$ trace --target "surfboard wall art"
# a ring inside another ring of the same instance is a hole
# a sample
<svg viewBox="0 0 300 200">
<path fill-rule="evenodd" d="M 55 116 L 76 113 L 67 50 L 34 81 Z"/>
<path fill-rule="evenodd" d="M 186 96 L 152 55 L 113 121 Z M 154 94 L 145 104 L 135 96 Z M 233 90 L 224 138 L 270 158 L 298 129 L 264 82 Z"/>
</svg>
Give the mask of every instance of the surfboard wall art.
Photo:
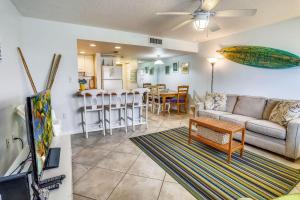
<svg viewBox="0 0 300 200">
<path fill-rule="evenodd" d="M 234 46 L 223 48 L 217 51 L 217 52 L 221 54 L 226 58 L 234 62 L 255 67 L 273 69 L 280 69 L 289 68 L 293 67 L 300 66 L 300 57 L 294 54 L 281 50 L 272 48 L 256 46 Z"/>
</svg>

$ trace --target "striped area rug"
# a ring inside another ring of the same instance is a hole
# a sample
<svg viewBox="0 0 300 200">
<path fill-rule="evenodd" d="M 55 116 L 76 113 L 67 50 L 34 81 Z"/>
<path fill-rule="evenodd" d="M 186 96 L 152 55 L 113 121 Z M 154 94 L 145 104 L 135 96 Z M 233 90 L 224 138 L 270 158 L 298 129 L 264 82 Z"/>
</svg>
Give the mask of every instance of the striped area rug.
<svg viewBox="0 0 300 200">
<path fill-rule="evenodd" d="M 237 199 L 241 197 L 247 197 L 255 199 L 271 199 L 288 193 L 300 181 L 300 170 L 294 169 L 245 150 L 242 160 L 239 156 L 239 152 L 233 155 L 231 165 L 226 162 L 227 156 L 226 154 L 198 142 L 194 142 L 190 145 L 187 143 L 188 139 L 188 128 L 183 127 L 142 136 L 131 138 L 132 141 L 172 176 L 176 180 L 198 199 L 211 199 L 215 200 L 222 199 Z"/>
</svg>

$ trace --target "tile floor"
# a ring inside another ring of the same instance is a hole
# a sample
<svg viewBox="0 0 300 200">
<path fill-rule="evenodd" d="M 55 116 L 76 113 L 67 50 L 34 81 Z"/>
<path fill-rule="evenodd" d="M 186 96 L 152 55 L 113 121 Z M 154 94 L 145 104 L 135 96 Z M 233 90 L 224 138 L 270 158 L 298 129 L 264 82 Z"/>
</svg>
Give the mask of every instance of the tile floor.
<svg viewBox="0 0 300 200">
<path fill-rule="evenodd" d="M 149 113 L 149 128 L 147 129 L 143 126 L 137 128 L 135 132 L 129 131 L 127 135 L 121 130 L 114 130 L 112 136 L 108 135 L 104 137 L 101 133 L 92 133 L 88 139 L 85 139 L 82 134 L 72 135 L 73 177 L 73 184 L 74 200 L 191 200 L 196 199 L 153 161 L 129 140 L 128 138 L 151 133 L 182 126 L 188 126 L 189 115 L 178 115 L 174 114 L 162 116 L 159 116 Z M 296 162 L 290 162 L 278 156 L 247 145 L 246 149 L 273 159 L 277 161 L 296 168 L 300 168 L 300 159 Z M 296 193 L 300 192 L 300 184 L 291 192 Z"/>
</svg>

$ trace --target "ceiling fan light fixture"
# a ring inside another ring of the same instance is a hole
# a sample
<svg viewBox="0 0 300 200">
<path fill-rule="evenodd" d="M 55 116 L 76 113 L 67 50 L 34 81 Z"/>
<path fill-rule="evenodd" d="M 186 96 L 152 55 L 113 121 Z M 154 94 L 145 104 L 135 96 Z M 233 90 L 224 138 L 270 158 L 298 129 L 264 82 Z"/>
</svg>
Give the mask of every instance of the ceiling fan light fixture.
<svg viewBox="0 0 300 200">
<path fill-rule="evenodd" d="M 195 19 L 193 23 L 194 25 L 195 30 L 198 31 L 203 31 L 208 27 L 209 21 L 209 16 L 199 16 L 199 17 Z"/>
</svg>

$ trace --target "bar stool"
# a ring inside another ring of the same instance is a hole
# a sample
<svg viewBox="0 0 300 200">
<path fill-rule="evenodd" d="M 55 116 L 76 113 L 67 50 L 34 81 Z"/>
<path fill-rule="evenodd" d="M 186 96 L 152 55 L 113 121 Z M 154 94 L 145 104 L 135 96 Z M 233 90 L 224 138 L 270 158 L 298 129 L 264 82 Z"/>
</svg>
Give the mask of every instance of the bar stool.
<svg viewBox="0 0 300 200">
<path fill-rule="evenodd" d="M 81 96 L 82 94 L 84 98 L 84 106 L 80 108 L 81 112 L 82 120 L 82 128 L 86 138 L 88 138 L 88 133 L 91 131 L 95 131 L 102 130 L 104 135 L 105 135 L 104 111 L 104 96 L 105 90 L 94 89 L 92 90 L 85 90 L 81 92 Z M 95 123 L 88 123 L 87 114 L 90 112 L 97 112 L 98 114 L 98 119 L 99 121 Z M 93 125 L 97 127 L 98 128 L 90 129 L 88 127 Z M 91 96 L 88 99 L 87 96 Z"/>
<path fill-rule="evenodd" d="M 111 135 L 112 135 L 112 129 L 121 128 L 125 128 L 126 135 L 127 133 L 127 93 L 129 93 L 125 90 L 115 90 L 117 91 L 112 91 L 108 92 L 109 97 L 109 101 L 107 106 L 106 104 L 104 107 L 105 112 L 105 124 L 108 123 L 108 127 Z M 112 119 L 112 113 L 118 112 L 118 120 L 114 121 Z M 108 118 L 107 120 L 107 116 L 108 114 Z"/>
<path fill-rule="evenodd" d="M 147 129 L 148 127 L 148 107 L 149 103 L 148 100 L 148 95 L 150 90 L 147 88 L 138 88 L 132 90 L 133 96 L 132 100 L 127 105 L 127 109 L 131 111 L 131 116 L 127 116 L 130 121 L 131 119 L 131 122 L 132 130 L 135 131 L 135 126 L 137 125 L 141 125 L 146 124 Z M 138 118 L 136 117 L 135 112 L 136 108 L 137 109 L 139 110 L 138 114 Z M 143 114 L 143 110 L 145 111 L 144 116 Z M 143 99 L 146 98 L 145 100 Z"/>
</svg>

